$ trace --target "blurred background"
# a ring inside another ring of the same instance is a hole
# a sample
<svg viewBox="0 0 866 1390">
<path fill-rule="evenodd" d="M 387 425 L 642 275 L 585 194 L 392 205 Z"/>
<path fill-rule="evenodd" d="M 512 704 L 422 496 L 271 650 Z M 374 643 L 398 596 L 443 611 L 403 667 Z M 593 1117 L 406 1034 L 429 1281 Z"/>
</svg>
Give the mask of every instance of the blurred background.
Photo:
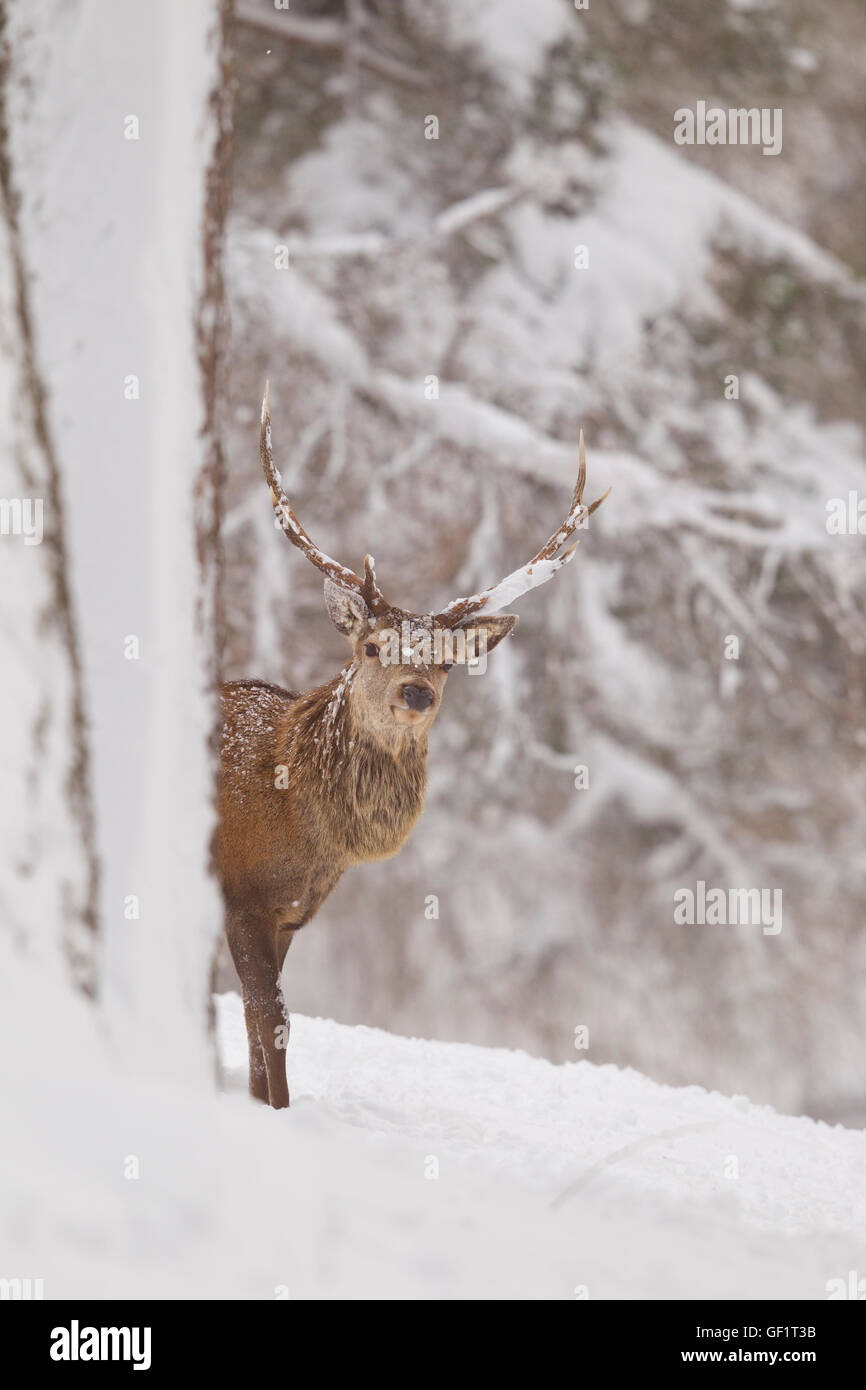
<svg viewBox="0 0 866 1390">
<path fill-rule="evenodd" d="M 226 269 L 231 315 L 227 411 L 223 671 L 304 689 L 330 678 L 347 654 L 325 615 L 319 574 L 275 531 L 256 450 L 263 380 L 270 377 L 275 454 L 299 516 L 320 546 L 355 568 L 369 548 L 392 601 L 421 612 L 496 580 L 527 559 L 564 516 L 575 473 L 578 429 L 586 431 L 590 497 L 613 485 L 571 568 L 519 602 L 520 626 L 480 680 L 455 672 L 432 739 L 427 812 L 399 858 L 350 872 L 294 946 L 284 980 L 289 1009 L 419 1035 L 526 1049 L 558 1062 L 581 1057 L 635 1067 L 664 1082 L 709 1086 L 850 1124 L 864 1119 L 866 848 L 864 538 L 828 532 L 828 503 L 865 490 L 864 150 L 866 13 L 855 0 L 723 0 L 718 4 L 616 0 L 579 10 L 565 0 L 294 0 L 288 14 L 261 0 L 238 0 L 235 24 L 236 113 Z M 710 105 L 783 109 L 783 150 L 675 144 L 674 111 Z M 673 894 L 702 880 L 711 886 L 783 890 L 783 927 L 675 925 Z M 223 954 L 219 985 L 232 988 L 232 967 Z M 574 1052 L 579 1026 L 589 1030 L 589 1050 Z"/>
</svg>

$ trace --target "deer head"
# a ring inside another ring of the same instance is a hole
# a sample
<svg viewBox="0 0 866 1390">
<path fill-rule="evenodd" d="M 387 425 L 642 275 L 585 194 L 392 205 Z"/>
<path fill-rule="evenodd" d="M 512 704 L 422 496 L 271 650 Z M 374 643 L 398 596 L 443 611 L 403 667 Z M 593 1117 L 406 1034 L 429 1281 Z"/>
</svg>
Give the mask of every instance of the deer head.
<svg viewBox="0 0 866 1390">
<path fill-rule="evenodd" d="M 560 527 L 528 562 L 495 585 L 476 594 L 454 600 L 438 613 L 417 614 L 390 604 L 377 583 L 374 559 L 366 554 L 363 579 L 315 546 L 296 516 L 282 487 L 280 474 L 273 462 L 268 382 L 262 405 L 260 444 L 262 462 L 277 520 L 290 541 L 325 575 L 324 592 L 327 611 L 332 623 L 353 645 L 351 699 L 360 723 L 384 741 L 392 742 L 405 731 L 425 736 L 438 713 L 447 676 L 455 663 L 476 665 L 515 629 L 518 619 L 515 614 L 497 614 L 498 610 L 549 579 L 573 558 L 579 540 L 564 549 L 576 529 L 604 502 L 607 492 L 587 506 L 582 502 L 586 471 L 582 430 L 579 442 L 579 472 L 568 514 Z"/>
</svg>

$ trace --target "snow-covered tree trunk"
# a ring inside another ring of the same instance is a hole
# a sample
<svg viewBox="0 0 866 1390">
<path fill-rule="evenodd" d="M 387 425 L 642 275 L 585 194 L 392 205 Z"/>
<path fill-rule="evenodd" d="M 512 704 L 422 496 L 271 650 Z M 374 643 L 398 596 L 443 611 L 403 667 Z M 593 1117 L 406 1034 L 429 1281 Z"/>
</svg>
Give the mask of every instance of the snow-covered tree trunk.
<svg viewBox="0 0 866 1390">
<path fill-rule="evenodd" d="M 0 717 L 0 761 L 3 783 L 0 813 L 0 929 L 15 951 L 37 959 L 41 967 L 59 972 L 70 966 L 76 983 L 90 995 L 96 989 L 96 919 L 98 884 L 78 639 L 67 579 L 65 524 L 56 446 L 51 434 L 36 356 L 29 290 L 18 216 L 17 184 L 11 158 L 8 122 L 9 51 L 0 28 L 0 621 L 4 672 Z"/>
<path fill-rule="evenodd" d="M 217 409 L 224 329 L 221 253 L 230 85 L 225 56 L 226 5 L 204 0 L 42 5 L 38 19 L 24 0 L 7 6 L 8 146 L 20 249 L 32 316 L 30 399 L 44 402 L 42 428 L 31 403 L 19 405 L 18 431 L 41 461 L 49 439 L 65 502 L 66 564 L 71 603 L 79 618 L 83 696 L 89 722 L 96 852 L 99 860 L 100 990 L 120 1055 L 187 1079 L 205 1076 L 211 1062 L 206 1025 L 211 955 L 220 924 L 220 903 L 208 863 L 212 821 L 217 546 L 221 465 Z M 77 716 L 74 655 L 67 621 L 64 638 L 67 721 Z M 61 779 L 44 754 L 36 798 Z M 38 550 L 17 544 L 15 564 L 36 569 Z M 4 393 L 21 399 L 26 355 Z M 15 612 L 26 633 L 46 601 L 35 596 L 33 615 Z M 27 729 L 37 705 L 21 699 L 17 715 Z M 93 875 L 81 866 L 79 899 Z M 50 876 L 60 873 L 52 850 Z"/>
</svg>

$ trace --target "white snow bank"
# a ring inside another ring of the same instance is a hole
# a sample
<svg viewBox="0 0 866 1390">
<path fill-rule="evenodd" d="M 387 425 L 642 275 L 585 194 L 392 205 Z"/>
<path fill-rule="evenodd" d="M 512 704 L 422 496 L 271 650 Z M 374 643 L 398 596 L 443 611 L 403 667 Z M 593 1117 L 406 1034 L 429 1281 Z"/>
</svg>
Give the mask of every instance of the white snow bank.
<svg viewBox="0 0 866 1390">
<path fill-rule="evenodd" d="M 747 1222 L 778 1231 L 837 1230 L 866 1238 L 866 1133 L 781 1115 L 742 1096 L 729 1098 L 697 1087 L 676 1088 L 661 1085 L 632 1070 L 580 1060 L 563 1066 L 521 1052 L 400 1037 L 378 1030 L 292 1015 L 288 1067 L 292 1102 L 298 1112 L 314 1105 L 342 1122 L 384 1135 L 399 1135 L 465 1170 L 481 1167 L 511 1177 L 564 1208 L 572 1191 L 621 1198 L 636 1191 L 680 1200 L 720 1202 Z M 218 999 L 222 1060 L 241 1086 L 246 1084 L 247 1043 L 240 998 L 230 993 Z"/>
<path fill-rule="evenodd" d="M 2 1056 L 16 1059 L 5 1086 L 0 1223 L 1 1275 L 44 1279 L 45 1296 L 202 1298 L 398 1298 L 569 1299 L 585 1288 L 589 1297 L 825 1297 L 827 1281 L 866 1267 L 865 1137 L 699 1091 L 659 1087 L 639 1075 L 581 1062 L 561 1067 L 509 1052 L 394 1037 L 381 1032 L 295 1017 L 288 1059 L 294 1102 L 291 1112 L 266 1111 L 237 1091 L 211 1094 L 128 1077 L 109 1056 L 90 1009 L 59 994 L 19 958 L 0 977 L 18 981 L 0 1016 Z M 231 1086 L 244 1085 L 245 1044 L 240 1002 L 231 994 L 218 1000 L 222 1046 Z M 725 1178 L 733 1155 L 740 1178 Z"/>
</svg>

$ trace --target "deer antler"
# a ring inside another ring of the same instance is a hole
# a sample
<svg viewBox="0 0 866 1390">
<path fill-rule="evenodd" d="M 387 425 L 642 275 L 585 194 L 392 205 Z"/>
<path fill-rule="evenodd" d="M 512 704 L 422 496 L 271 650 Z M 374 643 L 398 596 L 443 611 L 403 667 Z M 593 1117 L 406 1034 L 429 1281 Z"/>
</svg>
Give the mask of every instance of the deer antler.
<svg viewBox="0 0 866 1390">
<path fill-rule="evenodd" d="M 582 501 L 586 477 L 586 466 L 583 433 L 581 429 L 579 439 L 579 472 L 569 511 L 562 525 L 529 562 L 503 579 L 497 584 L 475 595 L 452 600 L 443 611 L 435 615 L 436 622 L 451 628 L 482 609 L 491 613 L 502 609 L 530 590 L 546 582 L 574 557 L 579 540 L 563 553 L 559 552 L 581 522 L 595 512 L 608 495 L 610 487 L 604 494 L 587 506 Z"/>
<path fill-rule="evenodd" d="M 585 518 L 593 514 L 609 494 L 610 489 L 587 506 L 582 501 L 586 478 L 586 466 L 583 433 L 579 437 L 579 471 L 569 511 L 562 525 L 529 562 L 493 586 L 477 594 L 453 600 L 445 609 L 433 616 L 434 623 L 452 628 L 483 609 L 490 613 L 500 610 L 530 590 L 546 582 L 574 556 L 579 540 L 563 552 L 562 548 Z M 281 476 L 273 461 L 269 407 L 269 382 L 266 383 L 262 406 L 260 445 L 263 466 L 277 520 L 290 541 L 299 548 L 318 569 L 342 587 L 360 594 L 373 614 L 380 616 L 398 611 L 387 600 L 377 584 L 373 558 L 368 554 L 365 559 L 363 579 L 319 549 L 310 538 L 296 516 L 282 486 Z"/>
<path fill-rule="evenodd" d="M 289 540 L 301 550 L 315 567 L 342 587 L 359 593 L 372 613 L 382 615 L 393 610 L 376 583 L 374 560 L 369 554 L 365 556 L 363 579 L 318 548 L 310 538 L 296 516 L 282 486 L 281 476 L 273 461 L 269 407 L 269 382 L 266 382 L 261 415 L 260 447 L 262 462 L 276 517 Z"/>
</svg>

